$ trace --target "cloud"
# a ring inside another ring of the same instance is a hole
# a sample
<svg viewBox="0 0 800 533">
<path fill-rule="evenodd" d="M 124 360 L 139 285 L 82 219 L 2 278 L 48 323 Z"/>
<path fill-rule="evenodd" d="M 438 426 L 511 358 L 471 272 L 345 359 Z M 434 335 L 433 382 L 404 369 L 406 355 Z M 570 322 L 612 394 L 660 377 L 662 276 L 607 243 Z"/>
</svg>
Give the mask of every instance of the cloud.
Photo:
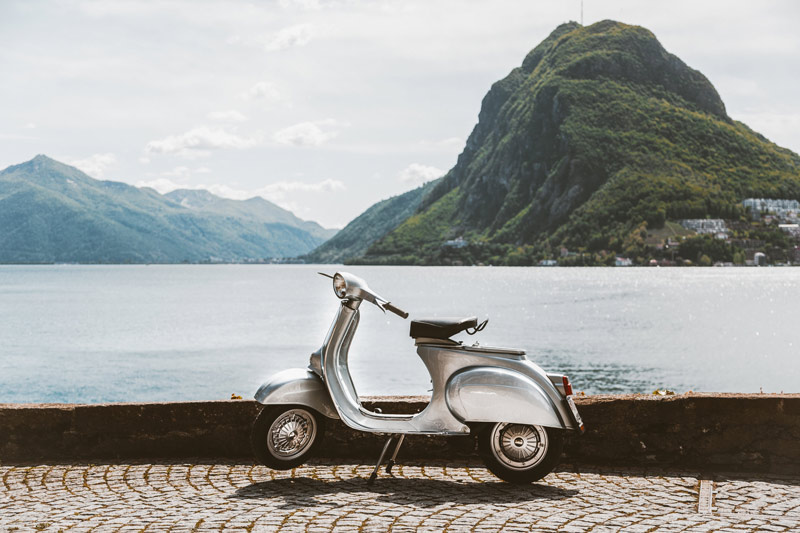
<svg viewBox="0 0 800 533">
<path fill-rule="evenodd" d="M 170 170 L 160 173 L 160 176 L 150 180 L 142 180 L 135 183 L 136 187 L 150 187 L 162 194 L 176 189 L 189 188 L 197 188 L 186 183 L 192 175 L 211 173 L 210 169 L 204 166 L 192 168 L 185 166 L 178 166 Z M 151 176 L 154 174 L 147 174 Z"/>
<path fill-rule="evenodd" d="M 207 117 L 212 120 L 223 122 L 244 122 L 248 120 L 247 117 L 238 111 L 234 110 L 228 110 L 226 111 L 216 111 L 208 113 Z"/>
<path fill-rule="evenodd" d="M 424 183 L 438 178 L 444 175 L 447 172 L 436 167 L 414 163 L 413 163 L 398 173 L 398 179 L 403 182 L 414 185 L 420 185 Z"/>
<path fill-rule="evenodd" d="M 184 185 L 182 185 L 165 178 L 157 178 L 152 180 L 143 180 L 135 182 L 135 186 L 139 188 L 152 188 L 161 194 L 165 194 L 177 189 L 188 188 Z"/>
<path fill-rule="evenodd" d="M 318 0 L 279 0 L 279 3 L 282 8 L 287 9 L 296 7 L 303 10 L 312 11 L 318 10 L 322 8 L 322 3 Z"/>
<path fill-rule="evenodd" d="M 318 146 L 336 137 L 339 133 L 334 128 L 340 125 L 338 122 L 332 119 L 328 119 L 320 121 L 302 122 L 278 131 L 273 135 L 273 140 L 280 144 L 299 146 Z"/>
<path fill-rule="evenodd" d="M 299 24 L 282 29 L 267 39 L 264 44 L 265 51 L 278 51 L 296 47 L 304 46 L 310 42 L 313 37 L 314 31 L 314 27 L 310 24 Z"/>
<path fill-rule="evenodd" d="M 272 82 L 260 81 L 242 94 L 245 99 L 263 101 L 277 101 L 281 99 L 280 93 Z"/>
<path fill-rule="evenodd" d="M 116 156 L 112 153 L 103 153 L 101 154 L 95 154 L 83 159 L 70 161 L 69 164 L 76 167 L 88 175 L 100 179 L 104 177 L 105 171 L 117 164 Z"/>
<path fill-rule="evenodd" d="M 25 129 L 34 129 L 36 128 L 36 124 L 32 122 L 28 122 L 25 126 L 24 125 Z"/>
<path fill-rule="evenodd" d="M 145 146 L 145 159 L 151 154 L 171 154 L 189 158 L 209 155 L 210 151 L 221 149 L 244 149 L 252 147 L 257 143 L 255 139 L 240 136 L 220 128 L 212 128 L 201 126 L 178 135 L 169 136 L 163 139 L 151 141 Z"/>
</svg>

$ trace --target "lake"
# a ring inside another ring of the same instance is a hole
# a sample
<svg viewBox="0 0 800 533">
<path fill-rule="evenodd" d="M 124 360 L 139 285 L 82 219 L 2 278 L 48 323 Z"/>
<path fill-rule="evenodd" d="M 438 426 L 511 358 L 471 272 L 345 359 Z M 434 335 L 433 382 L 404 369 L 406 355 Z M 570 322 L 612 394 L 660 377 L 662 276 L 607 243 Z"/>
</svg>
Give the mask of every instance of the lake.
<svg viewBox="0 0 800 533">
<path fill-rule="evenodd" d="M 568 373 L 576 390 L 592 393 L 652 392 L 656 387 L 684 391 L 799 392 L 800 268 L 529 268 L 467 267 L 347 267 L 304 265 L 166 265 L 98 266 L 57 265 L 53 266 L 0 266 L 0 402 L 64 402 L 77 403 L 227 399 L 234 393 L 249 399 L 263 380 L 280 369 L 307 366 L 309 354 L 320 346 L 338 305 L 329 280 L 316 274 L 344 269 L 365 278 L 375 291 L 415 316 L 476 316 L 490 321 L 486 329 L 474 337 L 462 333 L 457 340 L 525 349 L 529 358 L 547 370 Z M 360 394 L 426 394 L 430 381 L 408 335 L 409 322 L 364 303 L 361 323 L 351 350 L 352 373 Z"/>
</svg>

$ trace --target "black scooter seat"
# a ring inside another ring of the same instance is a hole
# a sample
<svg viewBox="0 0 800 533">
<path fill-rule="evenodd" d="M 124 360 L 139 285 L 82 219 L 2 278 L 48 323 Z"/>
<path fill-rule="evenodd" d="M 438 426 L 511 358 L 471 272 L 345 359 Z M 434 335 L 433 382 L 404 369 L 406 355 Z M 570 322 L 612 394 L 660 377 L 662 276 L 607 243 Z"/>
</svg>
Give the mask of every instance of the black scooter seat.
<svg viewBox="0 0 800 533">
<path fill-rule="evenodd" d="M 469 328 L 475 328 L 477 325 L 477 317 L 458 318 L 449 317 L 439 318 L 424 318 L 412 321 L 410 325 L 410 336 L 413 338 L 422 338 L 447 339 L 456 334 Z"/>
</svg>

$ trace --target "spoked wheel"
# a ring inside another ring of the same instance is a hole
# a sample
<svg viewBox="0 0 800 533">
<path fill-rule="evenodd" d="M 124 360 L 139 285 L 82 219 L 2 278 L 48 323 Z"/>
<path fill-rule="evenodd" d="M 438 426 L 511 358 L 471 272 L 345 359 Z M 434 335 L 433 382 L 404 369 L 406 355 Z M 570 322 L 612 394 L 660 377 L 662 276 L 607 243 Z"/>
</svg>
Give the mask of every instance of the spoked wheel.
<svg viewBox="0 0 800 533">
<path fill-rule="evenodd" d="M 479 452 L 487 467 L 491 472 L 504 481 L 517 484 L 527 484 L 541 479 L 553 470 L 559 461 L 563 445 L 563 430 L 533 425 L 502 423 L 496 423 L 487 428 L 478 435 Z"/>
<path fill-rule="evenodd" d="M 283 405 L 264 408 L 253 423 L 251 434 L 251 445 L 256 458 L 268 467 L 279 470 L 288 470 L 300 465 L 307 461 L 320 446 L 324 432 L 324 417 L 315 411 L 304 406 L 288 406 Z"/>
</svg>

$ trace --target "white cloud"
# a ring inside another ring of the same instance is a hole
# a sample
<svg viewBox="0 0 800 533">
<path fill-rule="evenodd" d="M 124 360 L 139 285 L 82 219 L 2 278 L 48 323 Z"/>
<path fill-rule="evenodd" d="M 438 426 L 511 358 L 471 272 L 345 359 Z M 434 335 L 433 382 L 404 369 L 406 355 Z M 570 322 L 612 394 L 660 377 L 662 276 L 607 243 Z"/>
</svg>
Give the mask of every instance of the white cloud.
<svg viewBox="0 0 800 533">
<path fill-rule="evenodd" d="M 34 129 L 36 128 L 36 124 L 32 122 L 30 122 L 25 125 L 25 129 Z"/>
<path fill-rule="evenodd" d="M 260 81 L 242 94 L 243 98 L 250 100 L 267 101 L 267 102 L 280 100 L 281 96 L 275 85 L 272 82 Z"/>
<path fill-rule="evenodd" d="M 339 132 L 334 128 L 340 125 L 338 122 L 332 119 L 328 119 L 319 121 L 302 122 L 278 131 L 273 135 L 273 140 L 281 144 L 299 146 L 318 146 L 336 137 Z"/>
<path fill-rule="evenodd" d="M 313 25 L 309 24 L 299 24 L 282 29 L 270 37 L 265 41 L 264 48 L 267 51 L 278 51 L 290 48 L 304 46 L 310 42 L 313 37 L 314 31 Z"/>
<path fill-rule="evenodd" d="M 76 167 L 88 175 L 100 179 L 104 177 L 105 171 L 117 164 L 116 156 L 112 153 L 103 153 L 101 154 L 95 154 L 83 159 L 70 161 L 69 164 Z"/>
<path fill-rule="evenodd" d="M 212 120 L 223 122 L 244 122 L 248 120 L 247 117 L 240 112 L 236 110 L 228 110 L 226 111 L 216 111 L 208 113 L 207 117 Z"/>
<path fill-rule="evenodd" d="M 312 11 L 318 10 L 322 8 L 321 0 L 280 0 L 279 3 L 283 9 L 287 9 L 295 7 L 303 10 Z"/>
<path fill-rule="evenodd" d="M 243 137 L 220 128 L 212 128 L 201 126 L 178 135 L 169 136 L 163 139 L 151 141 L 145 147 L 145 157 L 151 154 L 173 154 L 188 158 L 208 155 L 210 151 L 220 149 L 243 149 L 253 147 L 257 141 L 253 138 Z"/>
<path fill-rule="evenodd" d="M 174 190 L 188 187 L 184 186 L 166 178 L 157 178 L 152 180 L 144 180 L 136 182 L 134 186 L 141 188 L 149 187 L 155 190 L 161 194 L 165 194 Z"/>
<path fill-rule="evenodd" d="M 424 183 L 438 178 L 444 175 L 447 172 L 436 167 L 414 163 L 413 163 L 398 173 L 398 179 L 403 182 L 413 185 L 420 185 Z"/>
</svg>

